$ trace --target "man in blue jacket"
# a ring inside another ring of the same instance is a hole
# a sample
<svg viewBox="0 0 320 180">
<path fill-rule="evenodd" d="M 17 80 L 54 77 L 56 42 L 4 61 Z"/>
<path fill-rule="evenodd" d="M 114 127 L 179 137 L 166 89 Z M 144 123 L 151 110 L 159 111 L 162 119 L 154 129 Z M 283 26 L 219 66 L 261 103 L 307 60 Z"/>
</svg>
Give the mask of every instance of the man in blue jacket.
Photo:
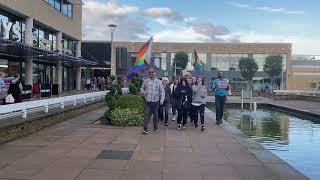
<svg viewBox="0 0 320 180">
<path fill-rule="evenodd" d="M 226 96 L 229 90 L 229 85 L 227 80 L 223 78 L 223 72 L 219 72 L 218 75 L 218 79 L 215 79 L 212 84 L 212 89 L 215 93 L 215 97 L 216 115 L 216 124 L 218 125 L 222 123 L 223 114 L 224 110 L 224 106 L 226 98 Z"/>
</svg>

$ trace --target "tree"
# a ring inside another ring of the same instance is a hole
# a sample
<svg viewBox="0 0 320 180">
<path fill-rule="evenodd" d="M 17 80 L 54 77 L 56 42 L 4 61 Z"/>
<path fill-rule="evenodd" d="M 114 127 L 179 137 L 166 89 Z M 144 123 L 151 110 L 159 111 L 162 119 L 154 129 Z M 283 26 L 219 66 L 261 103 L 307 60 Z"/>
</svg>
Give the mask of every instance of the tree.
<svg viewBox="0 0 320 180">
<path fill-rule="evenodd" d="M 258 65 L 257 64 L 253 58 L 241 58 L 239 62 L 239 68 L 241 72 L 242 77 L 246 80 L 249 81 L 250 89 L 252 89 L 252 80 L 254 76 L 258 69 Z"/>
<path fill-rule="evenodd" d="M 283 59 L 281 55 L 271 55 L 267 57 L 263 68 L 264 72 L 265 72 L 271 77 L 272 83 L 272 91 L 274 90 L 274 86 L 275 78 L 276 77 L 280 75 L 282 71 L 282 63 Z"/>
<path fill-rule="evenodd" d="M 181 69 L 185 69 L 189 60 L 188 57 L 187 53 L 180 51 L 181 52 L 177 52 L 175 55 L 175 57 L 174 57 L 172 66 L 176 67 L 180 67 Z"/>
</svg>

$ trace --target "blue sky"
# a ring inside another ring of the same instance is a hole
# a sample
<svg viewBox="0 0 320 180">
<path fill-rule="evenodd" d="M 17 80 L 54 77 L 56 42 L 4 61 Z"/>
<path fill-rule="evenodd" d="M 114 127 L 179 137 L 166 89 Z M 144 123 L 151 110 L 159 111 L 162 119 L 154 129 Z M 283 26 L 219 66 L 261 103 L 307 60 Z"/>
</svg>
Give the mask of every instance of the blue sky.
<svg viewBox="0 0 320 180">
<path fill-rule="evenodd" d="M 110 23 L 114 23 L 118 25 L 115 35 L 115 41 L 146 41 L 152 34 L 155 41 L 180 42 L 265 42 L 284 42 L 293 43 L 293 54 L 320 54 L 320 37 L 319 33 L 320 21 L 316 18 L 320 17 L 320 1 L 312 0 L 305 1 L 291 0 L 257 0 L 253 1 L 235 0 L 156 0 L 84 0 L 83 21 L 83 25 L 84 39 L 101 40 L 108 40 L 106 25 Z"/>
</svg>

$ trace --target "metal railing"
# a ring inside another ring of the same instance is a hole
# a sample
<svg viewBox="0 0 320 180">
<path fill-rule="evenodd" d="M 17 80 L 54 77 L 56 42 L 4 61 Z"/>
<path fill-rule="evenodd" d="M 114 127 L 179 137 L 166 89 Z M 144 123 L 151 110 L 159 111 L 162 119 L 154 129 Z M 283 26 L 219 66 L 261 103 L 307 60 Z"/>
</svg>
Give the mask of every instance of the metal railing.
<svg viewBox="0 0 320 180">
<path fill-rule="evenodd" d="M 108 91 L 98 91 L 100 92 L 96 92 L 74 95 L 61 97 L 41 100 L 31 101 L 20 103 L 15 104 L 1 105 L 0 108 L 0 120 L 6 118 L 8 118 L 19 115 L 24 119 L 26 119 L 29 113 L 38 112 L 49 113 L 53 108 L 57 109 L 58 108 L 63 109 L 67 107 L 75 107 L 86 104 L 95 102 L 100 101 L 104 99 L 107 92 Z"/>
<path fill-rule="evenodd" d="M 275 95 L 299 95 L 314 96 L 320 96 L 320 91 L 314 91 L 298 90 L 274 90 Z"/>
</svg>

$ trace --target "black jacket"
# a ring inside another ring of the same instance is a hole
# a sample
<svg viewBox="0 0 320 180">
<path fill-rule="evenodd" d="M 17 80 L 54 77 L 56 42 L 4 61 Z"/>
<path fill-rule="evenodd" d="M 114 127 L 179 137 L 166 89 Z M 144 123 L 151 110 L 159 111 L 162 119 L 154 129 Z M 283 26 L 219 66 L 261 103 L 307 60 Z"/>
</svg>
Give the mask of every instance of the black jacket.
<svg viewBox="0 0 320 180">
<path fill-rule="evenodd" d="M 22 91 L 21 86 L 22 88 L 21 82 L 18 80 L 14 79 L 10 82 L 9 91 L 8 89 L 8 94 L 12 94 L 13 98 L 16 99 L 21 95 Z"/>
<path fill-rule="evenodd" d="M 192 91 L 191 87 L 190 87 L 186 85 L 187 86 L 182 86 L 180 83 L 177 87 L 176 91 L 175 92 L 175 96 L 178 101 L 180 108 L 181 106 L 187 109 L 191 108 L 192 98 Z"/>
</svg>

